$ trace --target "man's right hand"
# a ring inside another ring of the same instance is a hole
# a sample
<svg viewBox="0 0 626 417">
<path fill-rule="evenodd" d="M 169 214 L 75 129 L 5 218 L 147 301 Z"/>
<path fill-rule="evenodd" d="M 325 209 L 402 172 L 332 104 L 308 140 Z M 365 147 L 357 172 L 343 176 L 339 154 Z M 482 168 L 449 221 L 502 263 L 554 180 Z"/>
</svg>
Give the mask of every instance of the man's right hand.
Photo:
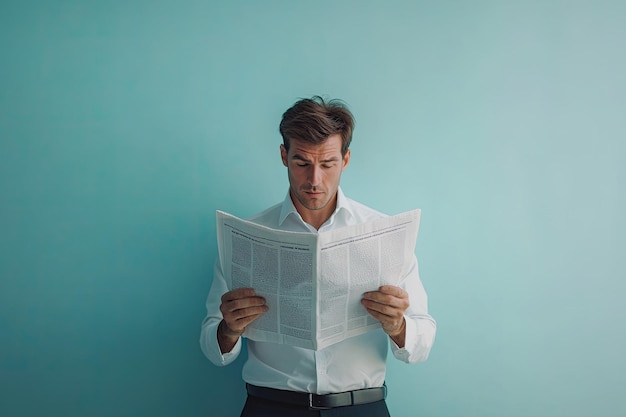
<svg viewBox="0 0 626 417">
<path fill-rule="evenodd" d="M 225 293 L 221 298 L 221 302 L 220 309 L 224 318 L 218 327 L 217 336 L 219 345 L 222 353 L 230 352 L 235 345 L 247 326 L 268 310 L 264 297 L 257 296 L 254 290 L 250 288 L 241 288 Z"/>
</svg>

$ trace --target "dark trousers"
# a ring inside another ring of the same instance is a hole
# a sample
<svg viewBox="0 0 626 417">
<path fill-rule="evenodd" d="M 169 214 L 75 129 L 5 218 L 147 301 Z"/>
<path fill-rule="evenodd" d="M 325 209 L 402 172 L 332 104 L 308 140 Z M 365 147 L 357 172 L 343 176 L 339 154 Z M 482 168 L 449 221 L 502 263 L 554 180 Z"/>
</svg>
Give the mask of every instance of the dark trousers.
<svg viewBox="0 0 626 417">
<path fill-rule="evenodd" d="M 311 410 L 306 407 L 294 406 L 294 405 L 271 401 L 248 395 L 241 417 L 390 417 L 385 401 L 383 400 L 371 403 L 323 410 Z"/>
</svg>

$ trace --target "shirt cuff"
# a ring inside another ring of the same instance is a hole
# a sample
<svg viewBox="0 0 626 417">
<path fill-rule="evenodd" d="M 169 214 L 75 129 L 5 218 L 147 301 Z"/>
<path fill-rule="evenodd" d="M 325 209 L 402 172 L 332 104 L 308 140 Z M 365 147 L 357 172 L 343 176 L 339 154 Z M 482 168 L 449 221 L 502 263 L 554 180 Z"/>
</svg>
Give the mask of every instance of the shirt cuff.
<svg viewBox="0 0 626 417">
<path fill-rule="evenodd" d="M 223 354 L 221 351 L 217 337 L 217 328 L 219 324 L 204 328 L 203 328 L 201 341 L 201 345 L 204 353 L 211 361 L 211 362 L 217 366 L 224 366 L 230 364 L 237 358 L 241 351 L 242 345 L 241 336 L 237 341 L 231 351 Z"/>
<path fill-rule="evenodd" d="M 417 325 L 415 321 L 405 316 L 405 346 L 402 348 L 398 347 L 396 343 L 390 338 L 390 343 L 392 352 L 394 356 L 398 359 L 408 363 L 410 359 L 411 353 L 417 343 Z"/>
<path fill-rule="evenodd" d="M 242 337 L 239 337 L 239 338 L 236 343 L 232 350 L 229 352 L 223 353 L 223 355 L 220 351 L 222 363 L 223 365 L 227 365 L 234 361 L 239 355 L 241 350 L 242 342 Z"/>
</svg>

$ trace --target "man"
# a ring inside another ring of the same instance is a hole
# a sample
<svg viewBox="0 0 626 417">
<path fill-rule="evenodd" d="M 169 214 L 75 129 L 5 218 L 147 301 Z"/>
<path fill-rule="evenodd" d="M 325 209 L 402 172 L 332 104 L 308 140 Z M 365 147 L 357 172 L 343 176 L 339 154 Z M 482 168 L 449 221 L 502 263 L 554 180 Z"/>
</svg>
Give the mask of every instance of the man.
<svg viewBox="0 0 626 417">
<path fill-rule="evenodd" d="M 383 286 L 363 294 L 362 303 L 365 309 L 382 324 L 382 329 L 347 339 L 323 349 L 315 351 L 286 345 L 248 340 L 248 359 L 243 368 L 243 378 L 246 382 L 248 396 L 241 417 L 277 416 L 389 416 L 385 400 L 386 390 L 384 386 L 388 345 L 395 358 L 411 364 L 427 358 L 435 336 L 436 324 L 427 311 L 427 297 L 419 277 L 416 258 L 409 273 L 401 278 L 399 286 Z M 350 162 L 350 145 L 354 123 L 352 113 L 339 101 L 325 101 L 318 96 L 298 101 L 283 114 L 280 130 L 283 140 L 280 150 L 282 162 L 287 167 L 289 190 L 285 200 L 253 217 L 251 221 L 276 229 L 315 233 L 369 221 L 385 215 L 346 197 L 339 186 L 341 175 Z M 219 260 L 215 268 L 213 284 L 207 300 L 207 316 L 203 322 L 200 342 L 203 352 L 216 365 L 223 366 L 232 362 L 239 354 L 242 346 L 241 337 L 246 327 L 268 310 L 265 300 L 250 288 L 228 291 Z"/>
</svg>

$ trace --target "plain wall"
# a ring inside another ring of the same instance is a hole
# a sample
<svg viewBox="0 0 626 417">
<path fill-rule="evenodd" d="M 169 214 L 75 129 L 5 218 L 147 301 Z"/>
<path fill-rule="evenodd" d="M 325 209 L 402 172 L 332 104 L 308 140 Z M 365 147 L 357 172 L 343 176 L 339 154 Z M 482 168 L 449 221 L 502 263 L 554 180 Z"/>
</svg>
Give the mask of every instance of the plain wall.
<svg viewBox="0 0 626 417">
<path fill-rule="evenodd" d="M 299 98 L 317 94 L 345 99 L 357 118 L 351 164 L 341 180 L 346 194 L 389 215 L 420 206 L 424 213 L 416 252 L 439 334 L 428 362 L 412 366 L 390 360 L 387 380 L 393 416 L 626 416 L 626 348 L 624 292 L 626 145 L 626 3 L 621 1 L 118 1 L 3 1 L 0 11 L 0 416 L 103 416 L 158 417 L 238 416 L 245 397 L 240 375 L 243 358 L 225 369 L 212 366 L 200 353 L 198 338 L 215 257 L 215 209 L 246 217 L 283 199 L 288 181 L 279 157 L 278 125 L 282 112 Z"/>
</svg>

